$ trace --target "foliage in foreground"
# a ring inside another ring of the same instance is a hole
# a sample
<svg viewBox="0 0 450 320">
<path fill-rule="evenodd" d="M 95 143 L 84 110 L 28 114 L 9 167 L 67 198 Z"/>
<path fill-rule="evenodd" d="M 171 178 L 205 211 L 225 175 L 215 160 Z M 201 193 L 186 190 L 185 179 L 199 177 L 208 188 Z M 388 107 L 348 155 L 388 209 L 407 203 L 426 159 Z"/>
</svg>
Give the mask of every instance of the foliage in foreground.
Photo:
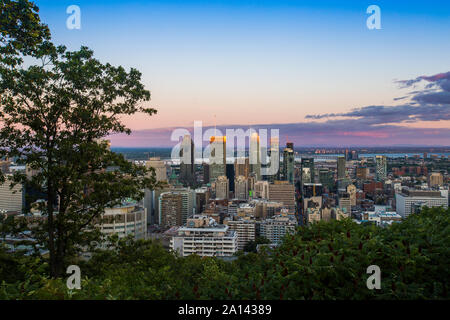
<svg viewBox="0 0 450 320">
<path fill-rule="evenodd" d="M 48 266 L 37 258 L 27 257 L 0 252 L 1 299 L 448 299 L 450 253 L 449 249 L 450 229 L 450 210 L 432 208 L 411 216 L 403 222 L 386 228 L 381 228 L 371 225 L 358 225 L 350 220 L 319 223 L 299 230 L 296 235 L 286 238 L 281 246 L 272 252 L 241 254 L 234 262 L 226 262 L 216 258 L 203 258 L 196 256 L 182 258 L 166 251 L 158 244 L 150 241 L 134 241 L 127 239 L 116 242 L 111 250 L 96 253 L 90 261 L 79 264 L 82 271 L 82 289 L 70 291 L 66 287 L 66 279 L 49 279 Z M 374 264 L 381 268 L 381 290 L 367 290 L 366 281 L 369 276 L 366 272 L 367 267 Z"/>
</svg>

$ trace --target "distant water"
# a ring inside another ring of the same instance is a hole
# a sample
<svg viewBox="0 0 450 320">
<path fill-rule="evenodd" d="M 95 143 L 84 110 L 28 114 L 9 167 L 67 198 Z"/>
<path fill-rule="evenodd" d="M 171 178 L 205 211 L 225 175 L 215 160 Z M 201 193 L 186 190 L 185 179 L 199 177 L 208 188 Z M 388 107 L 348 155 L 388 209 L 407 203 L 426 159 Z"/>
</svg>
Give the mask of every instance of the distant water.
<svg viewBox="0 0 450 320">
<path fill-rule="evenodd" d="M 389 158 L 404 158 L 405 156 L 412 157 L 416 156 L 418 155 L 422 157 L 423 155 L 423 153 L 374 153 L 370 154 L 359 154 L 359 158 L 365 157 L 366 158 L 370 157 L 374 157 L 378 155 L 383 155 Z M 447 157 L 450 156 L 450 153 L 428 153 L 428 158 L 432 157 L 431 156 L 431 155 L 435 155 L 439 157 L 443 156 Z"/>
<path fill-rule="evenodd" d="M 412 157 L 417 156 L 423 157 L 423 153 L 369 153 L 365 154 L 358 154 L 359 159 L 366 158 L 374 158 L 379 155 L 383 155 L 389 158 L 404 158 L 406 155 L 409 158 L 414 158 Z M 303 154 L 295 157 L 295 161 L 300 161 L 302 157 L 306 158 L 310 157 L 314 157 L 315 161 L 334 161 L 339 156 L 346 156 L 343 154 Z M 449 157 L 450 153 L 428 153 L 428 158 L 431 158 L 432 155 L 435 155 L 440 158 L 442 156 Z M 282 160 L 282 155 L 281 158 Z"/>
<path fill-rule="evenodd" d="M 113 147 L 112 150 L 116 152 L 123 153 L 127 158 L 132 159 L 140 159 L 145 160 L 153 156 L 160 157 L 163 159 L 170 159 L 172 148 L 123 148 Z M 421 157 L 423 156 L 423 152 L 417 152 L 415 153 L 374 153 L 358 154 L 359 158 L 373 158 L 379 155 L 383 155 L 389 158 L 404 158 L 405 156 L 412 157 L 419 155 Z M 340 156 L 346 156 L 343 154 L 299 154 L 295 157 L 299 162 L 302 157 L 307 158 L 312 156 L 317 160 L 325 160 L 334 158 Z M 450 152 L 443 153 L 437 152 L 433 153 L 428 152 L 428 158 L 430 158 L 433 154 L 439 157 L 443 156 L 450 157 Z M 227 162 L 232 163 L 233 159 L 228 159 L 227 157 Z M 280 151 L 280 158 L 283 159 L 283 155 Z M 205 162 L 208 162 L 208 159 L 204 159 Z"/>
</svg>

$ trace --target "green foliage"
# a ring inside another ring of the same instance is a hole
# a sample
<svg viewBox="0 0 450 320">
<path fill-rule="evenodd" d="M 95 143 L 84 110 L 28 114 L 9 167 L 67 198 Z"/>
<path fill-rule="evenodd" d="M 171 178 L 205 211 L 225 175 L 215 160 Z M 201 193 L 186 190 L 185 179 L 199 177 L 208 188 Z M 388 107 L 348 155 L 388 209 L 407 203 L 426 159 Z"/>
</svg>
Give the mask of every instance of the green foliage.
<svg viewBox="0 0 450 320">
<path fill-rule="evenodd" d="M 0 293 L 0 298 L 15 299 L 234 299 L 304 299 L 308 300 L 337 299 L 448 299 L 448 266 L 450 262 L 449 242 L 450 236 L 450 209 L 426 208 L 419 214 L 413 214 L 401 223 L 384 228 L 373 225 L 358 225 L 350 220 L 323 222 L 299 229 L 297 234 L 285 238 L 284 242 L 276 249 L 241 255 L 234 262 L 226 262 L 216 258 L 204 258 L 194 255 L 183 258 L 165 250 L 159 243 L 150 241 L 135 241 L 130 238 L 112 241 L 108 250 L 99 251 L 88 261 L 82 261 L 78 263 L 82 271 L 82 289 L 70 291 L 66 288 L 64 279 L 48 279 L 45 263 L 39 268 L 35 258 L 26 258 L 19 263 L 13 262 L 18 256 L 8 257 L 16 278 L 4 278 Z M 378 265 L 381 270 L 381 290 L 369 290 L 366 286 L 368 265 Z M 1 259 L 9 254 L 2 252 Z"/>
<path fill-rule="evenodd" d="M 47 26 L 41 23 L 38 13 L 39 11 L 38 7 L 30 1 L 24 0 L 13 1 L 11 0 L 0 0 L 0 70 L 8 67 L 15 66 L 23 62 L 23 57 L 20 55 L 29 55 L 38 56 L 37 52 L 40 45 L 51 37 Z"/>
<path fill-rule="evenodd" d="M 269 240 L 263 237 L 257 237 L 256 236 L 255 241 L 249 241 L 244 247 L 244 251 L 247 252 L 252 252 L 256 253 L 257 251 L 257 245 L 260 244 L 269 244 L 270 242 Z"/>
</svg>

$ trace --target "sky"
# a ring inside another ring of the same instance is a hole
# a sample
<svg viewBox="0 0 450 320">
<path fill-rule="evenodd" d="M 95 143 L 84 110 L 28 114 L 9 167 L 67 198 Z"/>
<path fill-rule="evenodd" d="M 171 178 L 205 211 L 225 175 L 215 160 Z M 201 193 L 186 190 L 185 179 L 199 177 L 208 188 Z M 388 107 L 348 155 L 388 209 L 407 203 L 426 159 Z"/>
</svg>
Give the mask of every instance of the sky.
<svg viewBox="0 0 450 320">
<path fill-rule="evenodd" d="M 76 51 L 83 44 L 92 49 L 99 60 L 128 68 L 133 67 L 142 72 L 143 82 L 153 95 L 149 106 L 158 109 L 158 114 L 150 117 L 141 114 L 123 119 L 133 131 L 132 136 L 115 135 L 111 137 L 112 145 L 144 147 L 173 145 L 171 134 L 175 128 L 192 129 L 194 121 L 201 121 L 205 127 L 217 124 L 218 128 L 276 128 L 280 130 L 280 143 L 291 140 L 298 146 L 317 146 L 450 145 L 450 1 L 283 1 L 220 1 L 216 0 L 204 1 L 77 1 L 66 1 L 36 1 L 43 21 L 49 25 L 55 42 Z M 68 30 L 66 7 L 77 4 L 81 10 L 81 30 Z M 366 11 L 370 5 L 379 5 L 381 12 L 381 29 L 368 30 L 366 22 L 370 15 Z"/>
</svg>

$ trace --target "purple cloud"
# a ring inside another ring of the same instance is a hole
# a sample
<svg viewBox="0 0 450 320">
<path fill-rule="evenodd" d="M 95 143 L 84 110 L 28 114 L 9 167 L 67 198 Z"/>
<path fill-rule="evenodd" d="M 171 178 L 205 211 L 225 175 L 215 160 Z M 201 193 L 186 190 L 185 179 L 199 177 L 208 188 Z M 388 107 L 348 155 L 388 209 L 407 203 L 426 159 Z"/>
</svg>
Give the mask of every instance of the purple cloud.
<svg viewBox="0 0 450 320">
<path fill-rule="evenodd" d="M 407 103 L 396 106 L 375 105 L 352 109 L 347 112 L 305 116 L 310 120 L 316 120 L 327 119 L 323 122 L 313 121 L 283 124 L 263 124 L 250 126 L 255 130 L 264 129 L 279 129 L 281 138 L 288 136 L 296 145 L 307 146 L 349 146 L 353 145 L 366 146 L 376 145 L 385 146 L 402 144 L 417 145 L 443 145 L 450 146 L 450 128 L 412 128 L 405 125 L 421 121 L 450 121 L 450 72 L 429 76 L 422 76 L 414 79 L 398 81 L 403 87 L 410 87 L 421 81 L 429 82 L 424 90 L 416 90 L 403 97 L 395 99 L 402 100 L 411 99 Z M 133 131 L 131 137 L 123 134 L 110 136 L 113 146 L 160 147 L 174 146 L 177 142 L 170 141 L 171 133 L 176 128 L 168 128 L 164 129 L 144 130 Z M 241 128 L 245 130 L 250 127 L 247 125 L 217 126 L 224 134 L 227 129 Z M 189 130 L 192 134 L 192 128 L 185 128 Z M 209 128 L 203 128 L 204 132 Z"/>
</svg>

